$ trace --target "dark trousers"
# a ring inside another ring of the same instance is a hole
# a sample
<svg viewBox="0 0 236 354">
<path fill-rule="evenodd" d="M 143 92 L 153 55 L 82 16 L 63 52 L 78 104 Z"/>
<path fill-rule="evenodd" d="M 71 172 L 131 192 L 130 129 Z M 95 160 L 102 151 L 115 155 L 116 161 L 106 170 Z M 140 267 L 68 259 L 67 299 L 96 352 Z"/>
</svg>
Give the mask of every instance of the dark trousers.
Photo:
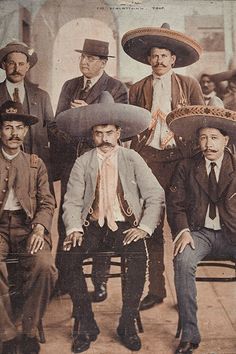
<svg viewBox="0 0 236 354">
<path fill-rule="evenodd" d="M 63 251 L 63 243 L 66 236 L 65 228 L 64 223 L 62 218 L 63 212 L 62 205 L 63 207 L 64 198 L 66 191 L 67 185 L 72 167 L 73 167 L 74 161 L 69 163 L 63 170 L 61 177 L 61 198 L 59 210 L 58 221 L 58 230 L 59 238 L 57 248 L 56 261 L 56 265 L 59 272 L 58 284 L 58 288 L 63 292 L 63 291 L 67 292 L 70 285 L 67 280 L 68 280 L 68 270 L 69 268 L 68 259 Z M 93 257 L 92 277 L 92 281 L 95 287 L 99 286 L 103 283 L 107 281 L 106 274 L 109 273 L 110 265 L 110 257 L 104 257 L 102 258 L 98 257 Z"/>
<path fill-rule="evenodd" d="M 70 267 L 68 275 L 68 279 L 70 284 L 70 293 L 73 304 L 73 316 L 79 319 L 80 323 L 80 332 L 92 333 L 96 325 L 86 282 L 82 266 L 83 260 L 93 253 L 102 250 L 109 250 L 118 252 L 127 258 L 127 272 L 126 283 L 124 291 L 122 311 L 120 322 L 126 326 L 132 325 L 138 313 L 138 309 L 144 285 L 145 277 L 146 259 L 145 240 L 140 240 L 125 246 L 123 245 L 124 231 L 130 228 L 130 224 L 126 222 L 118 222 L 118 230 L 113 232 L 105 225 L 101 228 L 97 222 L 91 222 L 89 226 L 86 228 L 81 247 L 72 248 L 67 254 Z"/>
<path fill-rule="evenodd" d="M 27 224 L 24 211 L 10 212 L 5 211 L 0 219 L 0 315 L 0 341 L 6 341 L 16 337 L 16 329 L 13 321 L 13 317 L 9 294 L 8 275 L 6 263 L 5 261 L 7 256 L 12 253 L 18 257 L 19 261 L 17 265 L 20 269 L 22 280 L 22 294 L 23 298 L 22 317 L 22 329 L 24 333 L 30 336 L 35 336 L 38 323 L 43 316 L 50 299 L 57 277 L 57 271 L 52 257 L 50 251 L 50 246 L 46 241 L 43 249 L 32 255 L 27 252 L 27 240 L 30 232 L 32 231 L 31 224 Z"/>
</svg>

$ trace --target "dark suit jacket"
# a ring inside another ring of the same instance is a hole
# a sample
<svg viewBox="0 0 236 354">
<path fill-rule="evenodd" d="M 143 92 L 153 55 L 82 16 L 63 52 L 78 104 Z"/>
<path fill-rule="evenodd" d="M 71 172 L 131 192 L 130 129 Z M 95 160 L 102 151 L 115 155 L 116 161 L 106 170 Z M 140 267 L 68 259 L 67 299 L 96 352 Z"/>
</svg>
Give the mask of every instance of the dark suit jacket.
<svg viewBox="0 0 236 354">
<path fill-rule="evenodd" d="M 205 160 L 202 154 L 197 154 L 193 159 L 186 159 L 180 162 L 172 178 L 171 185 L 167 193 L 167 213 L 168 221 L 174 238 L 182 229 L 188 228 L 192 231 L 198 230 L 204 227 L 205 218 L 209 202 L 208 195 L 208 178 L 205 166 Z M 218 193 L 219 193 L 217 205 L 219 211 L 221 227 L 226 236 L 232 243 L 236 244 L 236 157 L 226 150 L 224 156 L 220 173 L 218 185 Z"/>
<path fill-rule="evenodd" d="M 39 122 L 31 127 L 31 140 L 32 144 L 31 148 L 33 153 L 38 155 L 42 159 L 46 165 L 50 180 L 52 177 L 52 170 L 50 160 L 49 141 L 48 132 L 48 128 L 54 117 L 52 108 L 50 98 L 47 92 L 39 88 L 37 85 L 25 80 L 25 90 L 27 98 L 28 103 L 29 111 L 28 113 L 33 115 L 39 118 Z M 0 84 L 0 106 L 6 101 L 11 99 L 7 90 L 6 85 L 5 81 Z"/>
<path fill-rule="evenodd" d="M 64 179 L 64 172 L 67 177 L 67 171 L 64 171 L 66 167 L 67 170 L 71 168 L 77 156 L 78 143 L 81 145 L 80 155 L 84 151 L 86 139 L 76 139 L 61 131 L 61 137 L 54 146 L 53 156 L 54 155 L 53 161 L 57 161 L 57 174 L 59 178 Z M 89 91 L 85 100 L 87 104 L 93 104 L 99 102 L 99 97 L 102 91 L 109 91 L 113 97 L 115 102 L 122 103 L 128 103 L 128 96 L 126 86 L 121 82 L 111 77 L 104 72 L 100 79 L 96 83 Z M 79 99 L 84 83 L 83 76 L 82 76 L 66 81 L 64 84 L 61 91 L 56 112 L 56 117 L 59 113 L 71 108 L 71 102 L 75 99 Z M 87 148 L 92 148 L 92 145 Z"/>
</svg>

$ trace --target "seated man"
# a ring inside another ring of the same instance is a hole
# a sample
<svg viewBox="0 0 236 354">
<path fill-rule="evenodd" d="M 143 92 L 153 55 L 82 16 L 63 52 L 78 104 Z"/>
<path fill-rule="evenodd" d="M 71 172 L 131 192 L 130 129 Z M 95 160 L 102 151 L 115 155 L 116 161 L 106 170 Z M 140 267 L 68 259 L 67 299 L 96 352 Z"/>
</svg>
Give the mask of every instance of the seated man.
<svg viewBox="0 0 236 354">
<path fill-rule="evenodd" d="M 100 103 L 82 107 L 78 109 L 74 108 L 62 113 L 58 117 L 58 126 L 72 134 L 85 135 L 91 134 L 96 147 L 78 158 L 73 167 L 68 184 L 63 207 L 64 211 L 63 218 L 65 224 L 67 236 L 64 242 L 64 250 L 69 252 L 71 269 L 68 275 L 71 286 L 70 293 L 73 303 L 73 315 L 79 319 L 80 323 L 79 332 L 72 345 L 73 353 L 79 353 L 88 349 L 91 341 L 96 340 L 99 330 L 94 317 L 82 267 L 83 260 L 87 254 L 102 249 L 113 250 L 125 255 L 128 263 L 127 278 L 124 294 L 122 311 L 117 332 L 124 345 L 131 350 L 138 351 L 141 347 L 141 342 L 136 332 L 135 321 L 144 285 L 146 264 L 146 256 L 144 239 L 153 232 L 160 219 L 164 204 L 164 191 L 144 161 L 135 151 L 124 148 L 118 145 L 119 138 L 127 138 L 146 129 L 150 121 L 150 113 L 142 108 L 116 103 L 108 92 L 103 92 Z"/>
<path fill-rule="evenodd" d="M 198 347 L 201 339 L 197 323 L 197 308 L 195 274 L 198 262 L 208 255 L 236 258 L 236 164 L 235 157 L 226 147 L 230 137 L 235 141 L 236 131 L 235 121 L 236 113 L 219 107 L 187 106 L 169 113 L 167 120 L 172 131 L 186 139 L 198 138 L 201 151 L 190 159 L 183 160 L 178 166 L 173 176 L 167 197 L 167 215 L 174 239 L 174 253 L 175 281 L 182 334 L 181 341 L 175 353 L 177 354 L 184 353 L 190 354 Z"/>
<path fill-rule="evenodd" d="M 38 322 L 42 318 L 50 298 L 57 276 L 57 272 L 50 252 L 51 244 L 49 231 L 50 231 L 54 208 L 54 198 L 50 193 L 46 168 L 41 159 L 36 155 L 30 155 L 21 151 L 21 146 L 28 130 L 29 126 L 38 122 L 38 118 L 24 114 L 22 104 L 15 102 L 7 101 L 0 107 L 0 137 L 1 141 L 0 162 L 1 175 L 0 186 L 0 303 L 0 340 L 2 344 L 2 354 L 17 354 L 16 329 L 12 319 L 12 313 L 9 296 L 8 277 L 5 259 L 11 252 L 18 255 L 23 281 L 22 285 L 24 301 L 23 305 L 22 326 L 23 335 L 21 345 L 21 354 L 39 354 L 40 348 L 36 335 Z"/>
</svg>

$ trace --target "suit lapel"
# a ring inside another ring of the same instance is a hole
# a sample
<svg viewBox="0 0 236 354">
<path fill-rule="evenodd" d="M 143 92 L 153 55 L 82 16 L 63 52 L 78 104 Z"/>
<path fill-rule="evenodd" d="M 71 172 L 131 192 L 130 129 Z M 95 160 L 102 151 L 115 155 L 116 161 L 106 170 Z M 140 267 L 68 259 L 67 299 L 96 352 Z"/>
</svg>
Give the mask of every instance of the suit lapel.
<svg viewBox="0 0 236 354">
<path fill-rule="evenodd" d="M 143 107 L 148 110 L 151 111 L 152 106 L 153 92 L 153 87 L 152 85 L 153 79 L 152 75 L 151 75 L 147 77 L 147 79 L 144 84 L 143 87 L 142 93 L 143 97 L 143 102 L 142 107 Z"/>
<path fill-rule="evenodd" d="M 25 91 L 28 103 L 29 113 L 30 114 L 37 116 L 38 115 L 38 111 L 37 102 L 38 102 L 37 95 L 37 91 L 34 84 L 33 86 L 30 82 L 26 81 L 25 82 Z"/>
<path fill-rule="evenodd" d="M 177 81 L 176 76 L 176 75 L 173 71 L 171 78 L 171 89 L 172 105 L 171 103 L 172 109 L 175 109 L 177 106 L 180 100 L 180 92 Z"/>
<path fill-rule="evenodd" d="M 1 83 L 0 86 L 0 104 L 2 104 L 8 100 L 12 100 L 12 99 L 9 94 L 6 86 L 6 81 L 5 81 Z"/>
<path fill-rule="evenodd" d="M 95 147 L 92 151 L 91 149 L 91 154 L 90 158 L 88 162 L 88 169 L 87 171 L 88 175 L 91 179 L 92 186 L 93 190 L 94 193 L 96 189 L 96 188 L 98 172 L 98 167 L 99 169 L 98 163 L 97 152 Z"/>
<path fill-rule="evenodd" d="M 207 195 L 208 193 L 208 177 L 205 165 L 205 161 L 203 157 L 202 157 L 200 161 L 199 160 L 195 167 L 195 177 L 198 183 L 205 192 Z"/>
<path fill-rule="evenodd" d="M 86 99 L 86 103 L 89 104 L 91 104 L 97 102 L 97 100 L 101 93 L 107 89 L 107 85 L 108 75 L 104 72 L 102 76 L 100 78 L 91 89 L 88 93 L 88 95 Z"/>
<path fill-rule="evenodd" d="M 229 184 L 232 180 L 234 178 L 236 178 L 236 171 L 234 170 L 230 155 L 227 153 L 225 153 L 224 156 L 222 163 L 219 179 L 218 186 L 218 196 L 220 197 Z"/>
</svg>

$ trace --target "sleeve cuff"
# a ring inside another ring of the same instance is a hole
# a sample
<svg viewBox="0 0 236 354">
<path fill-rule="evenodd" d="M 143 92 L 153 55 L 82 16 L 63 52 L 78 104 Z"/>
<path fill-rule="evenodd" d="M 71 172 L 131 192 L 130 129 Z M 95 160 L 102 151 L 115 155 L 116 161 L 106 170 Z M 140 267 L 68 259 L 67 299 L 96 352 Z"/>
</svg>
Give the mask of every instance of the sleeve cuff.
<svg viewBox="0 0 236 354">
<path fill-rule="evenodd" d="M 77 231 L 83 234 L 84 233 L 83 229 L 77 228 L 70 228 L 72 229 L 68 229 L 66 232 L 67 237 L 68 236 L 72 233 Z"/>
<path fill-rule="evenodd" d="M 148 233 L 149 236 L 151 236 L 153 232 L 152 231 L 149 227 L 143 224 L 141 224 L 138 226 L 136 227 Z"/>
</svg>

